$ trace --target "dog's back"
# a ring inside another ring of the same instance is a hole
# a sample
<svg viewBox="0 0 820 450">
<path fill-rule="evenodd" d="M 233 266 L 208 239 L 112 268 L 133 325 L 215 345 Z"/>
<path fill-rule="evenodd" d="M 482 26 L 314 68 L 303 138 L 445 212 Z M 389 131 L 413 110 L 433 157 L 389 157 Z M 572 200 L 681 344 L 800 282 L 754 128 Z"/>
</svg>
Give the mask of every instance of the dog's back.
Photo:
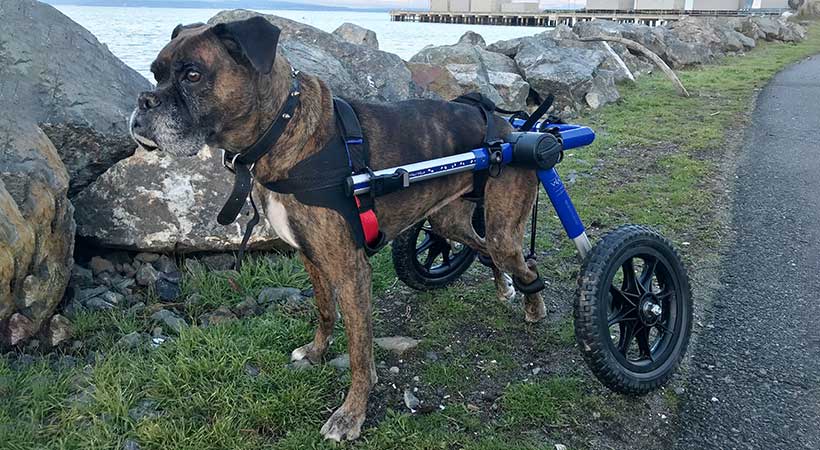
<svg viewBox="0 0 820 450">
<path fill-rule="evenodd" d="M 369 142 L 379 144 L 371 147 L 371 166 L 375 169 L 379 169 L 432 159 L 468 151 L 481 147 L 485 138 L 486 126 L 482 113 L 477 107 L 460 103 L 432 100 L 409 100 L 393 103 L 380 103 L 350 102 L 360 119 L 365 139 Z M 508 123 L 500 118 L 496 117 L 496 128 L 502 136 L 512 130 Z"/>
</svg>

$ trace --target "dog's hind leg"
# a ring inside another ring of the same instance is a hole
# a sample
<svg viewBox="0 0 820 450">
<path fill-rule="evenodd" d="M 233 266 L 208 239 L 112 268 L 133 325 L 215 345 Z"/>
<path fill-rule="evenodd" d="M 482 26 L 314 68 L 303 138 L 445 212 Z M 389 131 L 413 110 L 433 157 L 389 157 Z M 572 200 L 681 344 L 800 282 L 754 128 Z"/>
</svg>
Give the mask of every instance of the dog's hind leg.
<svg viewBox="0 0 820 450">
<path fill-rule="evenodd" d="M 520 285 L 529 285 L 538 279 L 538 275 L 534 268 L 527 265 L 522 252 L 522 244 L 526 222 L 531 212 L 537 190 L 537 179 L 534 171 L 510 167 L 506 167 L 499 176 L 488 180 L 485 192 L 486 201 L 485 206 L 486 231 L 485 244 L 495 266 L 501 271 L 511 274 Z M 546 307 L 539 292 L 525 294 L 524 302 L 525 320 L 529 322 L 536 322 L 546 317 Z"/>
<path fill-rule="evenodd" d="M 463 199 L 457 199 L 430 216 L 429 220 L 434 232 L 445 238 L 459 242 L 470 247 L 485 256 L 489 256 L 485 241 L 474 228 L 473 217 L 476 207 L 476 203 Z M 501 301 L 508 301 L 516 296 L 511 277 L 493 265 L 493 270 L 497 296 Z"/>
<path fill-rule="evenodd" d="M 486 254 L 484 239 L 475 231 L 472 221 L 473 214 L 476 207 L 475 203 L 460 198 L 451 202 L 431 215 L 428 219 L 435 233 L 447 239 L 454 240 L 470 247 L 478 251 Z"/>
<path fill-rule="evenodd" d="M 317 267 L 302 255 L 302 260 L 313 284 L 318 316 L 318 324 L 314 338 L 312 342 L 296 349 L 291 354 L 291 361 L 307 360 L 314 364 L 320 363 L 329 345 L 332 341 L 334 326 L 337 318 L 336 299 L 333 291 L 319 271 Z"/>
</svg>

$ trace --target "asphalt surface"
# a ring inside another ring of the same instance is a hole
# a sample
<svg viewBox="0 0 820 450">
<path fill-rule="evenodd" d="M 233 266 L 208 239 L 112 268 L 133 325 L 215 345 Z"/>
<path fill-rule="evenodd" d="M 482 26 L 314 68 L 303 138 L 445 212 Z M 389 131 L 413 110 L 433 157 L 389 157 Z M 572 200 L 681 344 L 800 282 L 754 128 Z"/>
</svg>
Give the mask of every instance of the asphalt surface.
<svg viewBox="0 0 820 450">
<path fill-rule="evenodd" d="M 679 419 L 680 431 L 677 443 L 678 449 L 820 449 L 820 59 L 819 55 L 784 70 L 761 92 L 750 128 L 746 132 L 735 178 L 732 223 L 736 238 L 721 267 L 720 287 L 702 322 L 703 327 L 696 342 L 689 350 L 693 359 Z"/>
</svg>

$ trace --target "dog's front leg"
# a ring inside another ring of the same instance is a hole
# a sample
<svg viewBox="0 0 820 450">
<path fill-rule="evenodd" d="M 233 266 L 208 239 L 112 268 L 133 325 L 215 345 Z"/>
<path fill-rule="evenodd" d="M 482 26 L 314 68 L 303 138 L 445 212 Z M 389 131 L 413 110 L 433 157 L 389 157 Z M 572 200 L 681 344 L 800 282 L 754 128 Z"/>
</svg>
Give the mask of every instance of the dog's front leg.
<svg viewBox="0 0 820 450">
<path fill-rule="evenodd" d="M 353 440 L 359 437 L 365 417 L 370 390 L 377 381 L 373 353 L 372 309 L 371 298 L 371 268 L 362 250 L 356 250 L 350 265 L 346 267 L 337 260 L 335 266 L 329 273 L 333 273 L 331 284 L 337 290 L 348 340 L 348 349 L 350 357 L 351 385 L 344 403 L 332 415 L 322 428 L 321 433 L 328 439 L 339 441 L 343 439 Z"/>
<path fill-rule="evenodd" d="M 302 260 L 311 280 L 314 290 L 314 294 L 318 315 L 318 324 L 313 342 L 293 350 L 290 360 L 295 361 L 306 359 L 314 364 L 320 363 L 332 339 L 334 326 L 337 316 L 335 291 L 328 282 L 327 276 L 323 275 L 316 265 L 303 255 Z"/>
</svg>

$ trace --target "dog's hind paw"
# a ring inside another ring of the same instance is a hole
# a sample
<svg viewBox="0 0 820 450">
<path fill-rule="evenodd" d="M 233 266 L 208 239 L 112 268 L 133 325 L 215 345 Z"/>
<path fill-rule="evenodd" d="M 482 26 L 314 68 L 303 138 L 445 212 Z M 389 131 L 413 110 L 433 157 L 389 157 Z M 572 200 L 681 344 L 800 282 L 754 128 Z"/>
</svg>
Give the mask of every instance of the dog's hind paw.
<svg viewBox="0 0 820 450">
<path fill-rule="evenodd" d="M 355 440 L 361 435 L 361 428 L 365 419 L 365 413 L 354 414 L 344 404 L 338 409 L 337 409 L 320 430 L 325 439 L 332 440 L 338 442 L 344 439 L 349 440 Z"/>
<path fill-rule="evenodd" d="M 524 306 L 525 316 L 525 321 L 529 323 L 536 323 L 546 318 L 547 314 L 545 303 L 537 293 L 535 298 L 530 297 L 526 297 Z"/>
<path fill-rule="evenodd" d="M 514 287 L 512 278 L 507 273 L 502 273 L 500 279 L 496 279 L 496 286 L 497 296 L 500 301 L 505 302 L 511 302 L 516 296 L 516 291 Z"/>
</svg>

